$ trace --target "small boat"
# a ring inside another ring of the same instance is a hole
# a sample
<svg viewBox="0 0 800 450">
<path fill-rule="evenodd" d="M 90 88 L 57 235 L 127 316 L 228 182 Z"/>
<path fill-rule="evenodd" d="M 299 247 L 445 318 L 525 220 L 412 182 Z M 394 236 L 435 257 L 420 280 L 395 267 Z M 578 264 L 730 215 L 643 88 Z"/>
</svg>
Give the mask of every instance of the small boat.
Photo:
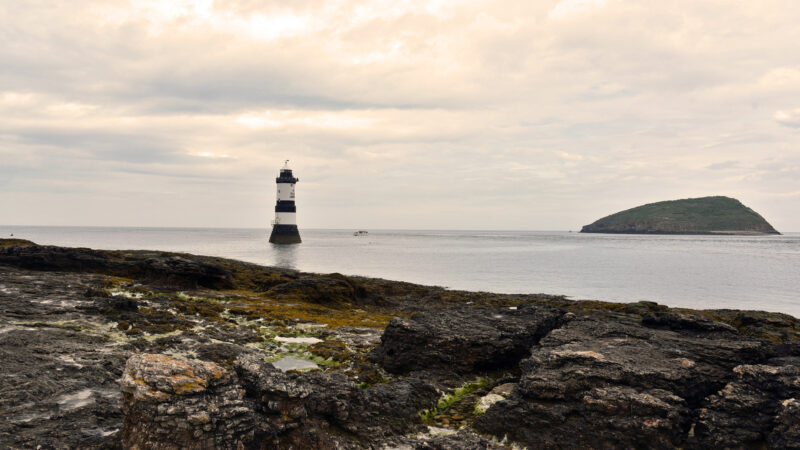
<svg viewBox="0 0 800 450">
<path fill-rule="evenodd" d="M 368 231 L 360 230 L 353 233 L 354 236 L 366 236 L 368 235 Z"/>
</svg>

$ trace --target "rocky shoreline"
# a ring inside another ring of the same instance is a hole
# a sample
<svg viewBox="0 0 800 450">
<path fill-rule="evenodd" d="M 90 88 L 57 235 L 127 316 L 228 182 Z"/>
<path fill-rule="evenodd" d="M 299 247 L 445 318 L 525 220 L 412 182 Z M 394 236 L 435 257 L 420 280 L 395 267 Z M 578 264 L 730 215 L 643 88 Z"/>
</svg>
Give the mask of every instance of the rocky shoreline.
<svg viewBox="0 0 800 450">
<path fill-rule="evenodd" d="M 627 304 L 572 300 L 544 294 L 514 295 L 456 291 L 407 283 L 334 274 L 310 274 L 217 258 L 155 251 L 110 251 L 42 246 L 20 240 L 0 240 L 0 410 L 6 420 L 0 422 L 0 448 L 415 448 L 422 449 L 682 447 L 687 448 L 725 447 L 800 448 L 800 320 L 784 314 L 728 310 L 700 311 L 670 308 L 647 302 Z"/>
</svg>

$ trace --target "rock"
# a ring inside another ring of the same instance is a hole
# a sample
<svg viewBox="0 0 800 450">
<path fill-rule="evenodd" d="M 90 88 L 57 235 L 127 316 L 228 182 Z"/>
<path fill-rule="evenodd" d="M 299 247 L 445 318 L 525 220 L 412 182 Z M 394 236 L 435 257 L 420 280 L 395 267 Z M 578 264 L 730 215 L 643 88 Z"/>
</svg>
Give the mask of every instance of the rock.
<svg viewBox="0 0 800 450">
<path fill-rule="evenodd" d="M 477 450 L 502 449 L 506 447 L 491 443 L 486 439 L 474 433 L 464 430 L 457 433 L 445 435 L 438 435 L 419 439 L 411 445 L 414 450 Z"/>
<path fill-rule="evenodd" d="M 149 258 L 136 264 L 138 269 L 142 272 L 142 276 L 152 282 L 164 284 L 175 287 L 196 288 L 200 286 L 216 289 L 232 288 L 231 274 L 219 266 L 179 256 L 167 254 L 162 256 Z"/>
<path fill-rule="evenodd" d="M 392 449 L 398 450 L 505 450 L 509 447 L 491 441 L 473 432 L 466 429 L 462 429 L 457 432 L 449 429 L 429 427 L 427 433 L 414 436 L 408 436 L 400 438 L 396 437 L 384 441 L 378 448 L 384 450 Z"/>
<path fill-rule="evenodd" d="M 394 373 L 405 373 L 416 370 L 451 371 L 462 374 L 515 366 L 520 359 L 529 355 L 531 346 L 553 329 L 561 325 L 564 311 L 547 307 L 525 306 L 515 309 L 474 306 L 470 307 L 460 307 L 444 311 L 419 312 L 409 319 L 393 319 L 381 338 L 381 345 L 372 353 L 371 358 L 379 363 L 388 371 Z"/>
<path fill-rule="evenodd" d="M 418 379 L 411 379 L 376 385 L 366 389 L 359 388 L 343 374 L 318 372 L 300 373 L 285 373 L 257 357 L 246 355 L 236 361 L 235 368 L 249 396 L 258 401 L 258 408 L 269 431 L 267 444 L 274 447 L 317 448 L 361 448 L 365 442 L 376 442 L 386 435 L 407 433 L 422 423 L 417 411 L 432 407 L 438 398 L 438 393 L 431 385 Z M 333 430 L 344 430 L 346 435 Z"/>
<path fill-rule="evenodd" d="M 196 360 L 182 361 L 165 355 L 151 354 L 136 354 L 127 361 L 121 383 L 123 398 L 122 410 L 123 418 L 122 444 L 124 448 L 172 449 L 230 448 L 249 447 L 256 438 L 256 416 L 251 405 L 244 400 L 244 391 L 237 383 L 232 373 L 213 363 Z"/>
<path fill-rule="evenodd" d="M 492 394 L 499 395 L 503 397 L 508 397 L 512 392 L 515 385 L 514 383 L 504 383 L 493 388 L 490 392 Z"/>
<path fill-rule="evenodd" d="M 694 312 L 643 302 L 627 305 L 575 302 L 555 297 L 459 292 L 383 280 L 327 275 L 302 274 L 215 258 L 158 252 L 41 248 L 24 253 L 16 246 L 0 249 L 0 405 L 0 448 L 239 448 L 442 448 L 465 449 L 506 448 L 504 437 L 530 447 L 796 447 L 800 436 L 799 409 L 800 321 L 790 316 L 756 311 L 721 310 Z M 365 356 L 381 339 L 377 328 L 294 325 L 292 317 L 271 317 L 289 303 L 340 314 L 353 296 L 372 315 L 422 311 L 390 325 L 373 357 L 399 375 L 389 375 Z M 325 341 L 306 349 L 342 364 L 311 373 L 283 373 L 262 360 L 283 350 L 264 338 L 275 332 L 318 333 Z M 422 426 L 419 413 L 435 406 L 443 393 L 480 377 L 490 382 L 435 414 L 435 422 L 450 421 L 449 429 Z M 126 289 L 146 295 L 139 301 L 87 291 L 87 286 L 111 286 L 121 281 L 110 274 L 135 279 Z M 187 290 L 180 286 L 226 285 L 229 273 L 238 291 Z M 286 302 L 274 302 L 265 291 L 298 279 L 326 278 L 318 283 L 305 281 L 272 291 Z M 559 306 L 574 312 L 526 305 L 515 310 L 497 305 L 523 302 Z M 333 308 L 296 301 L 310 292 L 317 302 L 333 302 Z M 225 314 L 236 308 L 254 313 L 246 316 Z M 482 395 L 485 415 L 473 414 Z M 469 430 L 473 425 L 493 437 L 482 437 Z M 379 310 L 366 307 L 365 302 L 381 302 Z M 43 270 L 18 269 L 26 264 Z"/>
<path fill-rule="evenodd" d="M 800 401 L 794 398 L 782 401 L 777 415 L 775 426 L 767 441 L 775 448 L 789 448 L 796 449 L 800 448 Z"/>
<path fill-rule="evenodd" d="M 356 300 L 356 294 L 355 290 L 351 284 L 341 279 L 332 277 L 304 277 L 295 280 L 280 284 L 272 288 L 267 292 L 270 296 L 281 299 L 299 299 L 319 303 L 348 303 Z"/>
<path fill-rule="evenodd" d="M 505 383 L 495 387 L 487 394 L 479 399 L 478 403 L 475 406 L 475 412 L 479 414 L 485 413 L 492 405 L 509 397 L 511 393 L 516 386 L 514 383 Z"/>
<path fill-rule="evenodd" d="M 475 412 L 479 414 L 485 413 L 491 406 L 500 401 L 504 400 L 505 397 L 498 394 L 490 393 L 482 397 L 481 397 L 475 407 Z"/>
<path fill-rule="evenodd" d="M 734 367 L 745 361 L 763 361 L 768 346 L 762 342 L 741 338 L 731 339 L 731 333 L 684 332 L 646 328 L 636 324 L 580 318 L 568 323 L 541 340 L 540 347 L 534 348 L 530 357 L 521 362 L 522 378 L 507 399 L 495 403 L 474 422 L 477 429 L 533 447 L 642 447 L 669 448 L 684 445 L 695 408 L 707 396 L 722 387 Z"/>
<path fill-rule="evenodd" d="M 110 297 L 111 295 L 107 290 L 100 288 L 90 287 L 85 291 L 84 296 L 88 298 L 99 297 Z"/>
<path fill-rule="evenodd" d="M 649 327 L 656 328 L 663 328 L 673 330 L 716 331 L 738 333 L 737 329 L 725 323 L 712 321 L 711 319 L 695 314 L 689 314 L 670 312 L 649 312 L 642 315 L 642 324 Z"/>
<path fill-rule="evenodd" d="M 24 246 L 0 247 L 0 263 L 32 270 L 76 272 L 91 272 L 144 279 L 150 282 L 177 288 L 195 288 L 199 286 L 218 289 L 232 288 L 231 273 L 221 266 L 205 262 L 201 258 L 160 252 L 134 251 L 128 252 L 32 245 Z"/>
<path fill-rule="evenodd" d="M 99 310 L 113 309 L 114 310 L 121 311 L 136 312 L 138 309 L 138 301 L 131 298 L 119 296 L 111 296 L 113 297 L 99 298 L 95 299 L 92 306 Z"/>
<path fill-rule="evenodd" d="M 732 370 L 736 378 L 703 402 L 695 429 L 695 433 L 699 444 L 706 447 L 757 447 L 767 445 L 773 448 L 800 448 L 800 383 L 800 359 L 791 358 L 783 360 L 775 360 L 769 364 L 755 365 L 739 365 Z"/>
</svg>

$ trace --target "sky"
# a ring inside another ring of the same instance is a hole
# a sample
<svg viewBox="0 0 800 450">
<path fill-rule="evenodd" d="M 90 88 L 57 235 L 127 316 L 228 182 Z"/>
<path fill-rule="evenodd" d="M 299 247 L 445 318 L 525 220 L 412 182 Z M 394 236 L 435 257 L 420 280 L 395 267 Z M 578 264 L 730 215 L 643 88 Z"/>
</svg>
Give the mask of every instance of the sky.
<svg viewBox="0 0 800 450">
<path fill-rule="evenodd" d="M 270 0 L 102 0 L 0 0 L 0 225 L 269 227 L 275 201 L 275 177 L 286 158 L 297 176 L 298 225 L 303 228 L 575 230 L 605 215 L 649 202 L 712 195 L 732 196 L 759 212 L 780 231 L 800 230 L 800 1 L 676 0 L 428 1 Z"/>
</svg>

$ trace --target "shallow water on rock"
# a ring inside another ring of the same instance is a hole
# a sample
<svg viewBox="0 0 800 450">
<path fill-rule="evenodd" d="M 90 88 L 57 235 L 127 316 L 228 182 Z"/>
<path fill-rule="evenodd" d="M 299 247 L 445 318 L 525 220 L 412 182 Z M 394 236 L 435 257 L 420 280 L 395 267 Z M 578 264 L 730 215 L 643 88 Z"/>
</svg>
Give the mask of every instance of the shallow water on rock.
<svg viewBox="0 0 800 450">
<path fill-rule="evenodd" d="M 21 414 L 13 417 L 9 419 L 12 423 L 27 423 L 36 421 L 44 419 L 50 419 L 52 414 L 46 413 L 28 413 L 26 414 Z"/>
<path fill-rule="evenodd" d="M 318 365 L 310 361 L 298 358 L 291 356 L 286 356 L 281 359 L 272 363 L 275 367 L 283 371 L 294 370 L 301 370 L 314 369 L 319 367 Z"/>
<path fill-rule="evenodd" d="M 118 389 L 110 388 L 87 388 L 68 394 L 63 395 L 57 398 L 56 401 L 62 411 L 67 411 L 80 408 L 91 404 L 95 402 L 95 397 L 98 396 L 108 398 L 118 397 L 121 395 Z"/>
<path fill-rule="evenodd" d="M 95 401 L 92 397 L 93 391 L 92 389 L 85 389 L 72 393 L 63 395 L 55 400 L 59 405 L 60 409 L 66 411 L 79 408 L 90 404 Z"/>
<path fill-rule="evenodd" d="M 17 330 L 26 331 L 37 331 L 37 328 L 23 326 L 15 325 L 0 325 L 0 334 L 2 334 Z"/>
<path fill-rule="evenodd" d="M 317 338 L 313 337 L 275 337 L 274 340 L 278 342 L 284 343 L 301 344 L 313 344 L 317 343 L 322 342 L 322 339 Z"/>
</svg>

